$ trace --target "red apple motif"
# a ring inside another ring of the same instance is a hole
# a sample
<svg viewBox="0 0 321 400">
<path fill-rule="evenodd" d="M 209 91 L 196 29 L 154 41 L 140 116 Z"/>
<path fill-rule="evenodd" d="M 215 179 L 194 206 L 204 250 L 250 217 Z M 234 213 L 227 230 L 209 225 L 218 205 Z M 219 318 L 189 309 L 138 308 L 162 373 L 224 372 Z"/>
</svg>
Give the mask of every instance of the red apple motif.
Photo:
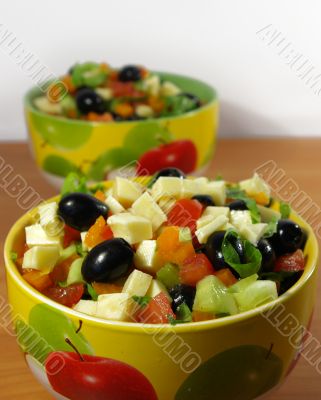
<svg viewBox="0 0 321 400">
<path fill-rule="evenodd" d="M 157 396 L 153 387 L 146 377 L 139 371 L 133 367 L 123 362 L 111 359 L 88 355 L 81 355 L 77 352 L 66 352 L 58 351 L 50 353 L 45 362 L 45 367 L 48 379 L 54 390 L 60 394 L 72 400 L 157 400 Z M 60 361 L 60 366 L 56 371 L 57 359 Z M 62 359 L 65 363 L 61 363 Z"/>
<path fill-rule="evenodd" d="M 137 168 L 137 175 L 141 176 L 146 175 L 151 175 L 163 168 L 172 167 L 178 168 L 187 174 L 192 172 L 195 170 L 197 159 L 197 150 L 194 143 L 190 140 L 178 140 L 152 149 L 143 154 L 138 161 Z"/>
</svg>

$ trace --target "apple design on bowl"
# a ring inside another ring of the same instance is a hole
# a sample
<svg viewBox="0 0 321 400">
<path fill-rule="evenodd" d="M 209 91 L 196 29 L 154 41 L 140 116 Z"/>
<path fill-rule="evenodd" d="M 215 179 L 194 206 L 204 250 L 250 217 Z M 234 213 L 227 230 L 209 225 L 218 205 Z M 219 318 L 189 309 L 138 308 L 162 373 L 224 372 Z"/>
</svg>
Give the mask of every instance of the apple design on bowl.
<svg viewBox="0 0 321 400">
<path fill-rule="evenodd" d="M 229 349 L 216 355 L 204 363 L 186 379 L 176 394 L 175 400 L 210 400 L 214 399 L 223 400 L 252 400 L 267 392 L 278 384 L 282 374 L 283 366 L 282 360 L 275 354 L 272 351 L 273 346 L 269 349 L 260 346 L 252 345 L 244 345 Z"/>
<path fill-rule="evenodd" d="M 96 356 L 80 354 L 73 344 L 66 338 L 67 343 L 74 348 L 75 352 L 54 352 L 49 355 L 45 363 L 45 367 L 48 379 L 53 389 L 60 394 L 69 399 L 86 400 L 90 399 L 95 400 L 103 400 L 107 399 L 118 400 L 157 400 L 157 396 L 153 387 L 146 377 L 139 371 L 135 368 L 121 361 Z M 57 358 L 65 362 L 56 370 L 57 362 Z"/>
</svg>

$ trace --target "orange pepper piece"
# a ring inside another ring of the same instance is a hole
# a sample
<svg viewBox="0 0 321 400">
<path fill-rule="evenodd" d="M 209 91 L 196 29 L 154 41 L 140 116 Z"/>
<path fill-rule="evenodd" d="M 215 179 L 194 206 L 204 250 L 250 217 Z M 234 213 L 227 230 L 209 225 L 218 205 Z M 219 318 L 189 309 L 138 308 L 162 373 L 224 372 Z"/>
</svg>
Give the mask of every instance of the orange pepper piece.
<svg viewBox="0 0 321 400">
<path fill-rule="evenodd" d="M 175 226 L 168 226 L 170 227 L 165 227 L 157 239 L 157 254 L 159 262 L 162 265 L 168 262 L 174 263 L 178 265 L 182 265 L 184 260 L 196 254 L 193 245 L 191 241 L 179 241 L 179 227 Z"/>
<path fill-rule="evenodd" d="M 108 283 L 93 282 L 92 285 L 96 293 L 99 295 L 105 294 L 120 293 L 122 292 L 122 286 L 116 284 Z"/>
<path fill-rule="evenodd" d="M 220 270 L 215 273 L 216 277 L 221 280 L 222 283 L 227 287 L 231 286 L 237 282 L 238 281 L 231 271 L 227 268 L 225 268 Z"/>
<path fill-rule="evenodd" d="M 148 99 L 148 103 L 153 110 L 157 113 L 161 112 L 164 108 L 164 102 L 159 98 L 154 96 L 150 96 Z"/>
<path fill-rule="evenodd" d="M 104 192 L 100 191 L 102 190 L 97 190 L 94 196 L 99 200 L 103 202 L 106 200 L 106 196 L 105 196 Z"/>
<path fill-rule="evenodd" d="M 132 116 L 134 112 L 134 110 L 133 106 L 129 103 L 120 103 L 115 106 L 115 113 L 124 118 Z"/>
<path fill-rule="evenodd" d="M 210 320 L 215 319 L 215 316 L 211 313 L 198 311 L 194 311 L 193 310 L 192 315 L 193 322 L 198 322 Z"/>
<path fill-rule="evenodd" d="M 96 220 L 96 221 L 94 225 L 91 226 L 87 233 L 85 237 L 85 243 L 89 248 L 93 248 L 94 247 L 100 243 L 113 237 L 113 234 L 110 228 L 106 223 L 105 219 L 101 216 Z"/>
<path fill-rule="evenodd" d="M 37 270 L 33 270 L 23 274 L 23 278 L 32 286 L 36 289 L 40 291 L 42 291 L 52 286 L 53 286 L 53 282 L 49 274 L 44 274 L 41 272 Z"/>
</svg>

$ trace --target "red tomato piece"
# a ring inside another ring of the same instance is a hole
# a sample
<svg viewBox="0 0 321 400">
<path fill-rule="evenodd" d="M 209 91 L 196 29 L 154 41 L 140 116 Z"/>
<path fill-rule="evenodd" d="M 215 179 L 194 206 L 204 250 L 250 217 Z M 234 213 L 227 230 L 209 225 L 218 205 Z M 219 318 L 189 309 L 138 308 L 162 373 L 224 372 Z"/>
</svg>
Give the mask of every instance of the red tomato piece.
<svg viewBox="0 0 321 400">
<path fill-rule="evenodd" d="M 295 272 L 304 270 L 305 264 L 304 254 L 303 253 L 301 249 L 297 249 L 294 253 L 283 255 L 277 258 L 275 265 L 274 271 L 277 272 L 283 271 L 290 272 Z"/>
<path fill-rule="evenodd" d="M 192 257 L 190 257 L 185 260 L 179 271 L 181 283 L 192 286 L 196 286 L 196 285 L 200 280 L 209 275 L 214 275 L 215 271 L 211 263 L 208 259 L 204 254 L 196 254 Z"/>
<path fill-rule="evenodd" d="M 138 322 L 143 323 L 156 324 L 169 323 L 169 318 L 175 319 L 176 317 L 171 308 L 170 302 L 169 301 L 165 294 L 161 292 L 156 296 L 150 300 L 150 301 L 144 308 L 140 308 L 135 314 L 134 319 Z"/>
<path fill-rule="evenodd" d="M 63 305 L 68 307 L 72 307 L 79 302 L 84 292 L 84 288 L 83 284 L 73 284 L 67 287 L 60 287 L 58 286 L 47 289 L 42 293 L 51 299 Z"/>
<path fill-rule="evenodd" d="M 177 201 L 169 213 L 168 218 L 167 225 L 185 227 L 189 227 L 193 237 L 196 229 L 196 222 L 200 217 L 203 211 L 202 204 L 196 200 L 188 199 L 182 199 Z"/>
<path fill-rule="evenodd" d="M 134 86 L 132 82 L 111 81 L 110 81 L 109 85 L 113 92 L 113 96 L 116 97 L 135 97 L 137 98 L 144 97 L 144 93 L 137 90 Z"/>
<path fill-rule="evenodd" d="M 65 233 L 64 234 L 63 243 L 63 247 L 65 248 L 69 246 L 72 242 L 76 241 L 80 241 L 81 239 L 80 235 L 80 231 L 77 230 L 67 225 L 65 225 L 64 228 Z"/>
</svg>

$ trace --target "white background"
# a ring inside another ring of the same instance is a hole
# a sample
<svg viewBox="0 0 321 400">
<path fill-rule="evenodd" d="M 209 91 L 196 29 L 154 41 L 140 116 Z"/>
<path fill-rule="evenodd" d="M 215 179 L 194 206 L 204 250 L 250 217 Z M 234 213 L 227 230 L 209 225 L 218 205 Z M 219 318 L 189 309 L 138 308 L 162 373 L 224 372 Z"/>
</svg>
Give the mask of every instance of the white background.
<svg viewBox="0 0 321 400">
<path fill-rule="evenodd" d="M 72 0 L 36 1 L 0 0 L 0 23 L 5 25 L 24 46 L 55 74 L 63 74 L 75 61 L 102 60 L 118 67 L 126 63 L 141 63 L 152 69 L 171 71 L 198 77 L 212 84 L 218 89 L 221 103 L 221 119 L 220 134 L 227 136 L 262 136 L 271 135 L 314 136 L 321 135 L 321 92 L 318 97 L 298 76 L 298 72 L 286 65 L 285 57 L 278 55 L 279 47 L 267 44 L 257 32 L 270 24 L 290 46 L 314 67 L 313 76 L 321 72 L 320 21 L 321 1 L 259 0 L 159 0 L 101 0 Z M 23 115 L 22 98 L 24 93 L 33 83 L 0 45 L 0 139 L 22 139 L 26 137 Z"/>
</svg>

